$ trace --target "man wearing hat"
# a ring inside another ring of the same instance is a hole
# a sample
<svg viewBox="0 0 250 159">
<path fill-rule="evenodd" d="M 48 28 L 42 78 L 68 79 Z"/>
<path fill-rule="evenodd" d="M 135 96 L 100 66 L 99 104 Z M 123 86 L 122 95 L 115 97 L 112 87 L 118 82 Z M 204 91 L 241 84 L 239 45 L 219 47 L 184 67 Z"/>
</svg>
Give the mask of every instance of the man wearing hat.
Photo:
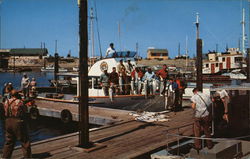
<svg viewBox="0 0 250 159">
<path fill-rule="evenodd" d="M 3 153 L 2 157 L 5 158 L 10 158 L 12 154 L 16 141 L 17 139 L 21 142 L 24 158 L 31 158 L 31 148 L 28 133 L 27 124 L 25 120 L 27 111 L 27 108 L 23 103 L 21 99 L 18 99 L 18 93 L 16 90 L 12 90 L 11 93 L 11 98 L 6 100 L 4 104 L 4 115 L 6 120 L 5 121 L 5 143 L 3 149 Z"/>
<path fill-rule="evenodd" d="M 23 75 L 23 77 L 21 81 L 21 88 L 23 92 L 24 98 L 29 97 L 29 88 L 30 82 L 29 78 L 25 72 Z"/>
</svg>

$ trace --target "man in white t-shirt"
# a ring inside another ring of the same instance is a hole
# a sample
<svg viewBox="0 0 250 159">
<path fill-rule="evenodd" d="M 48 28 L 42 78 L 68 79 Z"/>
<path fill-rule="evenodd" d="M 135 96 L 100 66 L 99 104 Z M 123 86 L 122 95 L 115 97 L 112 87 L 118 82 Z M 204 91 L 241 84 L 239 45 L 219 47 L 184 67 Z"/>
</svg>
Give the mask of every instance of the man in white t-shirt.
<svg viewBox="0 0 250 159">
<path fill-rule="evenodd" d="M 210 138 L 211 136 L 210 128 L 211 122 L 210 118 L 209 117 L 209 112 L 208 110 L 212 102 L 209 96 L 203 93 L 198 91 L 198 88 L 194 88 L 193 91 L 194 95 L 191 97 L 192 107 L 193 108 L 195 112 L 194 117 L 194 133 L 195 137 L 201 137 L 201 133 L 203 129 L 206 138 Z M 199 139 L 195 139 L 195 142 L 194 147 L 197 151 L 201 149 L 201 140 Z M 208 149 L 210 149 L 213 147 L 212 140 L 206 140 Z"/>
<path fill-rule="evenodd" d="M 114 49 L 114 44 L 112 43 L 110 43 L 110 47 L 107 49 L 106 53 L 106 57 L 110 54 L 112 54 L 116 52 L 115 47 Z"/>
</svg>

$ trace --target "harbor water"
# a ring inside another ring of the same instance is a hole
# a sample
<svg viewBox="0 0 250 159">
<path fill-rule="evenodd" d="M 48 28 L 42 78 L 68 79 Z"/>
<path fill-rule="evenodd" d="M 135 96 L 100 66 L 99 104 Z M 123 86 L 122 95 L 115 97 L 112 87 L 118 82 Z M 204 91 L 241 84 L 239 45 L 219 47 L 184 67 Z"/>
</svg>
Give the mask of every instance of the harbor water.
<svg viewBox="0 0 250 159">
<path fill-rule="evenodd" d="M 14 88 L 16 89 L 20 89 L 21 81 L 22 78 L 24 73 L 20 73 L 4 72 L 0 72 L 0 79 L 1 77 L 0 84 L 0 89 L 1 91 L 0 95 L 2 93 L 2 89 L 3 89 L 5 83 L 12 83 Z M 54 78 L 54 74 L 51 72 L 25 72 L 30 79 L 31 81 L 31 78 L 35 78 L 37 82 L 37 86 L 48 86 L 50 85 L 49 80 L 53 79 Z"/>
</svg>

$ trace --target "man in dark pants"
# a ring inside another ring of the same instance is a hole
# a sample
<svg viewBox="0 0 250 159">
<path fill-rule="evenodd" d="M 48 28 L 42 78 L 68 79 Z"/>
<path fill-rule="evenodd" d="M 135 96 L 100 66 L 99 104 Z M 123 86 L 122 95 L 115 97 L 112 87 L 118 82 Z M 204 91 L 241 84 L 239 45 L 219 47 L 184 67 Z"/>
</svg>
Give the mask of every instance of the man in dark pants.
<svg viewBox="0 0 250 159">
<path fill-rule="evenodd" d="M 168 65 L 164 64 L 161 70 L 159 70 L 156 74 L 160 79 L 161 83 L 160 88 L 160 94 L 163 95 L 165 94 L 166 88 L 167 76 L 168 78 L 167 66 Z"/>
<path fill-rule="evenodd" d="M 3 149 L 3 158 L 10 158 L 12 154 L 16 141 L 16 140 L 20 140 L 24 157 L 25 158 L 31 158 L 31 148 L 28 133 L 27 124 L 25 120 L 25 118 L 27 111 L 27 107 L 23 104 L 22 100 L 18 99 L 18 93 L 16 90 L 12 90 L 11 93 L 12 97 L 11 98 L 6 100 L 4 104 L 5 118 L 5 143 Z"/>
<path fill-rule="evenodd" d="M 195 112 L 194 121 L 194 133 L 195 137 L 201 137 L 201 133 L 203 129 L 206 138 L 210 138 L 211 136 L 210 128 L 211 122 L 209 115 L 209 106 L 212 102 L 209 96 L 201 92 L 199 92 L 197 88 L 194 88 L 193 91 L 194 94 L 191 99 L 192 104 L 192 108 L 193 108 Z M 195 139 L 195 143 L 194 148 L 198 151 L 202 148 L 201 145 L 201 140 L 199 139 Z M 206 140 L 207 145 L 208 149 L 211 149 L 213 147 L 212 140 Z"/>
</svg>

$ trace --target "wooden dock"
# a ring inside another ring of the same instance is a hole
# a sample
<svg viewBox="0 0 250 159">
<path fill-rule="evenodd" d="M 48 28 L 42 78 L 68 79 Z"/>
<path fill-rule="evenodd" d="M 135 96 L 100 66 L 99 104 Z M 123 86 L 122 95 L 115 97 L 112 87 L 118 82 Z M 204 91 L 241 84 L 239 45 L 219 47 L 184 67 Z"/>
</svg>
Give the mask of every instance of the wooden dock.
<svg viewBox="0 0 250 159">
<path fill-rule="evenodd" d="M 186 108 L 185 111 L 174 113 L 168 113 L 170 121 L 164 122 L 159 122 L 149 123 L 138 121 L 132 120 L 129 115 L 126 120 L 124 117 L 122 122 L 118 122 L 112 125 L 108 126 L 101 127 L 100 129 L 94 130 L 90 132 L 90 141 L 103 145 L 105 147 L 89 152 L 85 152 L 80 149 L 75 147 L 78 145 L 78 133 L 74 133 L 38 142 L 32 143 L 32 150 L 33 158 L 54 158 L 58 159 L 63 158 L 67 158 L 102 159 L 106 159 L 115 158 L 119 159 L 128 158 L 148 158 L 149 154 L 153 153 L 162 149 L 166 148 L 167 144 L 178 140 L 176 137 L 167 136 L 167 132 L 172 133 L 179 133 L 185 135 L 192 135 L 192 115 L 193 111 L 189 108 Z M 19 146 L 14 152 L 12 158 L 21 158 L 23 154 Z"/>
</svg>

